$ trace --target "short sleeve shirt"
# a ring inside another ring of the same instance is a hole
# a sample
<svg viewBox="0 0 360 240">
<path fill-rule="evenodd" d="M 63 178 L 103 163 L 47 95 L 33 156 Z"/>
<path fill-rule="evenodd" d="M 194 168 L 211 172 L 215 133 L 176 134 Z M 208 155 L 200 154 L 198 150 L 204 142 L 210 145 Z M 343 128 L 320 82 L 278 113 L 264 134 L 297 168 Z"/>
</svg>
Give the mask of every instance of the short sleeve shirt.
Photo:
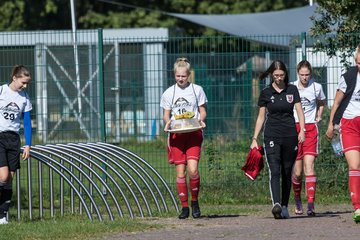
<svg viewBox="0 0 360 240">
<path fill-rule="evenodd" d="M 175 119 L 175 115 L 182 114 L 186 112 L 194 112 L 194 118 L 200 119 L 200 115 L 197 107 L 204 105 L 208 102 L 206 95 L 201 86 L 191 83 L 186 88 L 182 89 L 176 84 L 168 88 L 163 94 L 160 101 L 160 105 L 163 109 L 167 110 L 171 110 L 171 119 Z"/>
<path fill-rule="evenodd" d="M 20 128 L 20 121 L 22 113 L 32 110 L 32 105 L 29 99 L 28 94 L 24 91 L 19 92 L 11 90 L 7 84 L 3 84 L 5 85 L 0 86 L 0 132 L 6 131 L 10 131 L 19 132 Z"/>
<path fill-rule="evenodd" d="M 317 100 L 325 100 L 326 98 L 322 87 L 321 84 L 315 82 L 314 79 L 311 79 L 308 84 L 307 87 L 300 89 L 298 88 L 299 93 L 303 110 L 304 112 L 305 119 L 305 123 L 315 123 L 316 121 L 317 105 Z M 299 121 L 296 110 L 294 108 L 294 113 L 295 121 L 299 123 Z M 297 88 L 300 85 L 299 80 L 298 80 L 293 83 Z"/>
<path fill-rule="evenodd" d="M 356 84 L 355 88 L 348 105 L 345 110 L 343 114 L 343 117 L 347 119 L 352 119 L 358 116 L 360 116 L 360 73 L 358 73 L 357 76 L 356 80 Z M 347 85 L 343 76 L 342 76 L 338 84 L 338 89 L 344 93 L 346 92 L 347 86 Z"/>
<path fill-rule="evenodd" d="M 264 137 L 288 137 L 297 136 L 295 121 L 293 113 L 294 105 L 300 102 L 300 98 L 298 90 L 296 86 L 290 84 L 284 89 L 279 93 L 271 85 L 262 90 L 259 97 L 258 106 L 266 108 L 266 119 L 264 125 Z"/>
</svg>

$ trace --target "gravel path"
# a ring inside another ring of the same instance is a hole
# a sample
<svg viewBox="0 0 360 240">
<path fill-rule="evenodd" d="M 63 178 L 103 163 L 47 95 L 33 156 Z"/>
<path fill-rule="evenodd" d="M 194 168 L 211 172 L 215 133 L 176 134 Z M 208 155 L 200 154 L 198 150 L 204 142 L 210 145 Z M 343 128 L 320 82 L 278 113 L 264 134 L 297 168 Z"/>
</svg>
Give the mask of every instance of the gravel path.
<svg viewBox="0 0 360 240">
<path fill-rule="evenodd" d="M 110 240 L 120 239 L 125 240 L 157 240 L 161 239 L 182 240 L 190 240 L 199 239 L 203 240 L 234 239 L 273 239 L 280 240 L 295 239 L 300 240 L 304 239 L 319 240 L 359 239 L 360 233 L 360 224 L 355 224 L 352 218 L 352 206 L 348 205 L 327 205 L 315 207 L 317 212 L 316 217 L 298 216 L 293 216 L 289 219 L 285 220 L 277 220 L 273 219 L 268 206 L 250 206 L 252 207 L 261 208 L 262 211 L 249 215 L 206 215 L 198 219 L 192 219 L 180 220 L 175 217 L 171 218 L 160 218 L 144 219 L 144 223 L 159 224 L 162 228 L 144 232 L 126 233 L 103 237 L 103 239 Z"/>
</svg>

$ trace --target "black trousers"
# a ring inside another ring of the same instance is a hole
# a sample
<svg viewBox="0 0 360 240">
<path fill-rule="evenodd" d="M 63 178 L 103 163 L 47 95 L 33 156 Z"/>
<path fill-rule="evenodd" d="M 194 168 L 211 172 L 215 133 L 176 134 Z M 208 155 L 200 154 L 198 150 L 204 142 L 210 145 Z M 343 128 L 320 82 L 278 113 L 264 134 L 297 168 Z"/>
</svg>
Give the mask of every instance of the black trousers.
<svg viewBox="0 0 360 240">
<path fill-rule="evenodd" d="M 298 150 L 298 136 L 292 137 L 283 137 L 279 138 L 271 137 L 265 137 L 264 140 L 265 150 L 265 154 L 267 162 L 269 168 L 270 186 L 270 191 L 273 204 L 279 203 L 283 206 L 288 206 L 289 199 L 291 188 L 291 179 L 293 166 L 295 162 Z"/>
</svg>

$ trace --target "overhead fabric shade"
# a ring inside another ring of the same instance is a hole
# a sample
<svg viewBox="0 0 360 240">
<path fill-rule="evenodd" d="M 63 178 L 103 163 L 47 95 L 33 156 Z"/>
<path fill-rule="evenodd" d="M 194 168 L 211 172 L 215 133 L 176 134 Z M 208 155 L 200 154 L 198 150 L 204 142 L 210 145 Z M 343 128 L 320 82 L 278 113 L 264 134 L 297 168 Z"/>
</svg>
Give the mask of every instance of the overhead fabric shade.
<svg viewBox="0 0 360 240">
<path fill-rule="evenodd" d="M 168 13 L 169 15 L 208 27 L 232 35 L 244 37 L 258 41 L 278 45 L 289 45 L 289 37 L 283 41 L 276 41 L 272 38 L 260 38 L 259 36 L 269 35 L 273 36 L 278 35 L 290 36 L 291 35 L 298 35 L 303 32 L 308 32 L 312 25 L 311 16 L 315 15 L 315 11 L 318 5 L 314 4 L 315 5 L 278 11 L 248 14 L 220 14 L 212 15 L 190 14 L 186 14 Z"/>
</svg>

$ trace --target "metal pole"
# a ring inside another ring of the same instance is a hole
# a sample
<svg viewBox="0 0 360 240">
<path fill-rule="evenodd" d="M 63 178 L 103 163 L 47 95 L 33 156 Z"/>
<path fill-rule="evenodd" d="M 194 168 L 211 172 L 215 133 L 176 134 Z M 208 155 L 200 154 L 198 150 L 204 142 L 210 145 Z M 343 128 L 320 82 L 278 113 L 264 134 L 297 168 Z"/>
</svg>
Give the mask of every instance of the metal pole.
<svg viewBox="0 0 360 240">
<path fill-rule="evenodd" d="M 121 116 L 120 107 L 121 106 L 120 99 L 120 76 L 119 72 L 120 66 L 120 55 L 119 44 L 116 40 L 115 42 L 115 88 L 116 89 L 115 96 L 115 120 L 116 134 L 115 132 L 116 138 L 115 137 L 117 143 L 118 142 L 120 141 L 120 120 Z"/>
<path fill-rule="evenodd" d="M 17 199 L 17 220 L 20 221 L 21 219 L 21 198 L 20 181 L 20 172 L 18 168 L 16 171 L 16 183 Z"/>
<path fill-rule="evenodd" d="M 307 56 L 306 49 L 306 34 L 307 33 L 303 32 L 301 34 L 301 38 L 302 54 L 302 60 L 306 60 Z"/>
<path fill-rule="evenodd" d="M 61 176 L 60 181 L 60 208 L 61 216 L 64 216 L 64 180 Z M 62 159 L 61 162 L 60 160 L 62 166 L 63 164 L 64 166 L 64 162 Z M 59 170 L 63 173 L 64 171 L 63 169 Z"/>
<path fill-rule="evenodd" d="M 43 219 L 43 212 L 44 208 L 43 201 L 43 177 L 42 164 L 39 160 L 38 165 L 38 177 L 39 195 L 39 215 L 40 219 Z"/>
<path fill-rule="evenodd" d="M 99 72 L 98 70 L 99 90 L 99 94 L 100 98 L 99 101 L 100 107 L 99 105 L 100 117 L 101 133 L 100 138 L 102 142 L 106 142 L 106 138 L 105 117 L 105 103 L 104 96 L 105 98 L 104 89 L 104 74 L 103 53 L 103 31 L 102 29 L 98 29 L 98 66 Z"/>
<path fill-rule="evenodd" d="M 28 174 L 28 197 L 29 213 L 29 219 L 32 220 L 32 212 L 33 208 L 32 203 L 32 170 L 31 159 L 30 157 L 27 161 L 27 165 L 28 169 L 27 168 Z"/>
<path fill-rule="evenodd" d="M 74 0 L 70 0 L 71 9 L 72 29 L 73 40 L 74 56 L 75 63 L 76 79 L 76 83 L 78 102 L 78 106 L 79 118 L 83 117 L 82 116 L 82 112 L 81 93 L 80 79 L 79 66 L 78 51 L 77 44 L 76 27 L 75 8 Z"/>
<path fill-rule="evenodd" d="M 50 216 L 53 217 L 54 217 L 54 194 L 53 177 L 53 169 L 49 169 L 49 182 L 50 204 Z M 51 159 L 51 156 L 50 157 Z"/>
<path fill-rule="evenodd" d="M 267 69 L 270 65 L 271 64 L 270 53 L 271 52 L 267 51 L 265 53 L 265 69 Z M 266 76 L 266 85 L 269 85 L 271 80 L 270 79 L 269 75 L 267 78 Z"/>
</svg>

